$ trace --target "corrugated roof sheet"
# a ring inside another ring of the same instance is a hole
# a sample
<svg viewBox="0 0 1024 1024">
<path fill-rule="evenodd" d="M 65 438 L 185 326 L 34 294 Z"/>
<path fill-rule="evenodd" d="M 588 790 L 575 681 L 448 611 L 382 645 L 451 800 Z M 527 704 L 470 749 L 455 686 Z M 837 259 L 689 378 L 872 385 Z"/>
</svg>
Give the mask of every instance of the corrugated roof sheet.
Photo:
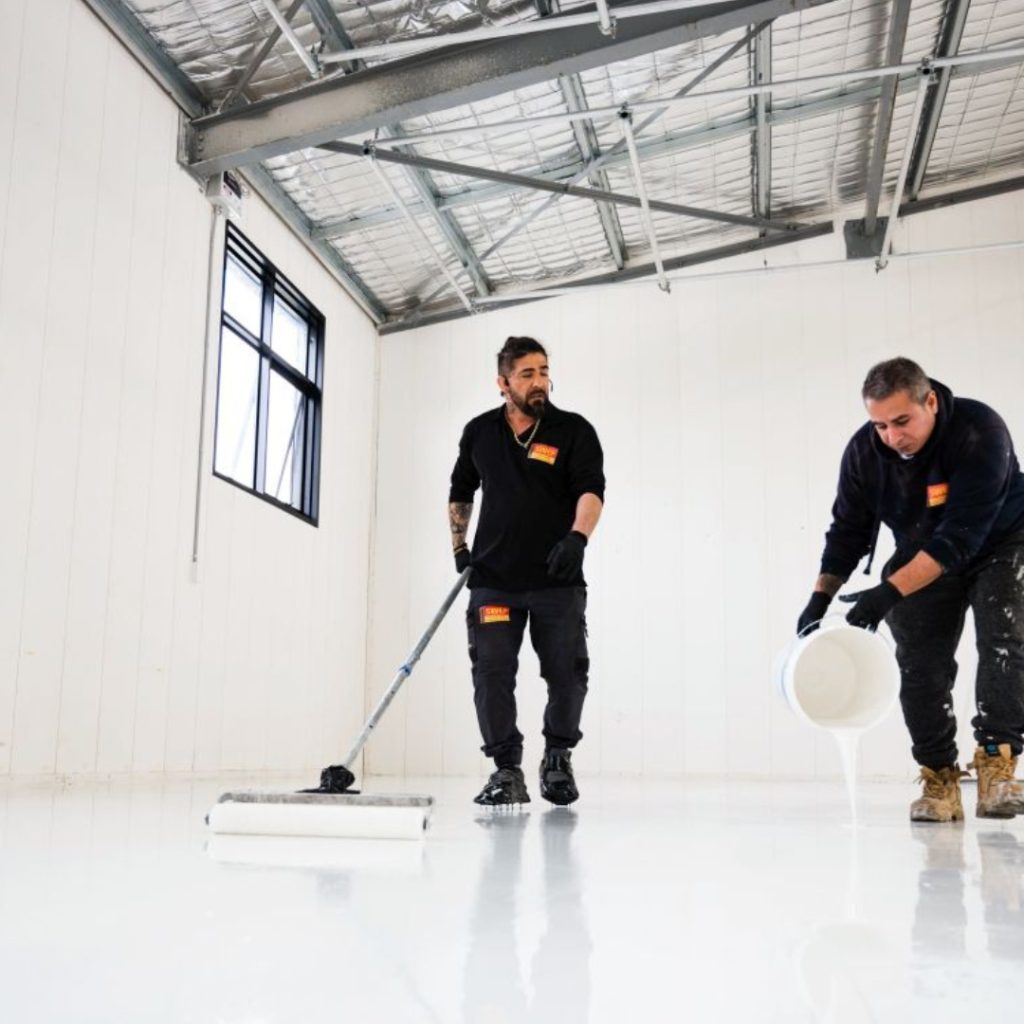
<svg viewBox="0 0 1024 1024">
<path fill-rule="evenodd" d="M 470 296 L 475 284 L 437 220 L 444 216 L 464 237 L 495 288 L 504 291 L 615 270 L 608 230 L 621 231 L 627 268 L 651 262 L 651 247 L 639 209 L 617 204 L 609 229 L 594 203 L 436 171 L 423 175 L 440 213 L 428 209 L 407 168 L 380 165 L 437 252 Z M 456 296 L 364 158 L 305 148 L 264 164 L 283 190 L 395 317 L 454 305 Z M 687 101 L 673 104 L 648 125 L 649 110 L 634 113 L 644 181 L 649 197 L 749 217 L 754 216 L 754 101 L 748 96 L 703 94 L 752 82 L 753 44 L 747 40 Z M 771 97 L 771 182 L 769 210 L 773 219 L 825 220 L 865 196 L 881 83 L 876 80 L 780 87 Z M 749 32 L 736 30 L 583 72 L 574 83 L 551 81 L 408 121 L 395 129 L 416 134 L 567 112 L 566 91 L 580 92 L 590 108 L 609 108 L 672 96 Z M 1024 63 L 1012 62 L 1003 67 L 959 69 L 952 75 L 922 192 L 1020 169 L 1024 153 Z M 254 54 L 276 28 L 261 0 L 125 0 L 127 6 L 216 109 L 232 93 Z M 884 65 L 893 6 L 891 0 L 838 0 L 778 18 L 771 27 L 772 81 Z M 503 131 L 419 139 L 408 151 L 453 162 L 566 182 L 584 166 L 580 145 L 569 121 L 518 124 Z M 354 45 L 368 45 L 534 18 L 535 6 L 522 0 L 487 0 L 346 2 L 322 0 Z M 972 0 L 960 50 L 973 51 L 1024 44 L 1024 0 Z M 757 229 L 657 211 L 652 218 L 664 259 L 757 235 Z M 310 74 L 285 39 L 280 37 L 245 89 L 241 103 L 280 94 L 310 83 Z M 915 0 L 910 11 L 903 61 L 913 64 L 937 51 L 947 0 Z M 897 94 L 883 178 L 883 214 L 906 147 L 917 78 L 908 73 Z M 637 195 L 636 180 L 623 152 L 579 184 Z M 309 5 L 297 5 L 291 24 L 304 47 L 317 53 L 325 43 Z M 593 118 L 593 138 L 603 154 L 622 142 L 621 120 L 608 111 Z M 525 219 L 526 227 L 502 242 L 510 227 Z M 340 65 L 327 65 L 327 74 L 342 75 Z M 284 12 L 295 0 L 279 0 Z"/>
</svg>

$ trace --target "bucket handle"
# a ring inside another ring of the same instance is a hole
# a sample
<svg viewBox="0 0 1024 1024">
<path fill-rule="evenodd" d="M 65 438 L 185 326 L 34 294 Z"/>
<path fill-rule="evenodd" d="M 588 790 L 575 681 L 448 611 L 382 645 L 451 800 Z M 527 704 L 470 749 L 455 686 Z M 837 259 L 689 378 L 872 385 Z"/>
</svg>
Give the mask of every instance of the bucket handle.
<svg viewBox="0 0 1024 1024">
<path fill-rule="evenodd" d="M 803 639 L 813 631 L 812 627 L 819 627 L 823 629 L 833 629 L 848 624 L 845 615 L 841 613 L 835 613 L 824 616 L 815 622 L 810 623 L 797 633 L 796 640 Z M 887 635 L 877 630 L 869 630 L 872 634 L 879 637 L 892 648 L 893 640 Z"/>
<path fill-rule="evenodd" d="M 798 639 L 808 635 L 817 628 L 835 628 L 842 624 L 846 624 L 846 616 L 841 613 L 825 615 L 820 619 L 813 622 L 809 623 L 801 630 L 796 634 Z"/>
</svg>

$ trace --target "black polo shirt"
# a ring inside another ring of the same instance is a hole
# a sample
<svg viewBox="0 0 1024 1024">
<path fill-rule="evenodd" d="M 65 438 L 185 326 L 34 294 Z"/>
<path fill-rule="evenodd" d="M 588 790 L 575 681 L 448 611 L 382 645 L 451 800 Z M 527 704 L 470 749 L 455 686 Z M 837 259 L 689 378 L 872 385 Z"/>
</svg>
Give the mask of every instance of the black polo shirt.
<svg viewBox="0 0 1024 1024">
<path fill-rule="evenodd" d="M 569 585 L 586 585 L 582 575 L 567 584 L 549 579 L 545 563 L 552 548 L 571 530 L 579 497 L 589 492 L 604 500 L 603 453 L 595 429 L 581 415 L 557 409 L 549 403 L 526 449 L 517 442 L 502 406 L 470 420 L 463 432 L 451 480 L 449 502 L 473 503 L 476 490 L 482 486 L 483 495 L 472 551 L 473 570 L 468 585 L 518 591 Z M 518 438 L 525 443 L 533 430 L 532 426 Z"/>
</svg>

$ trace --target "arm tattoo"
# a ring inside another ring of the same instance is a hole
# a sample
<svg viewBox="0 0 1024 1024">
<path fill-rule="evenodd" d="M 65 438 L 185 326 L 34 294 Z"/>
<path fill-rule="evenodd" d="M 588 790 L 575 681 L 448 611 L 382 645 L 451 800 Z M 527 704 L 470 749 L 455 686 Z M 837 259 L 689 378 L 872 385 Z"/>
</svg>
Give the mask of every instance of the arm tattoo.
<svg viewBox="0 0 1024 1024">
<path fill-rule="evenodd" d="M 461 503 L 453 502 L 448 505 L 450 528 L 454 550 L 466 544 L 466 537 L 473 507 L 473 503 Z"/>
</svg>

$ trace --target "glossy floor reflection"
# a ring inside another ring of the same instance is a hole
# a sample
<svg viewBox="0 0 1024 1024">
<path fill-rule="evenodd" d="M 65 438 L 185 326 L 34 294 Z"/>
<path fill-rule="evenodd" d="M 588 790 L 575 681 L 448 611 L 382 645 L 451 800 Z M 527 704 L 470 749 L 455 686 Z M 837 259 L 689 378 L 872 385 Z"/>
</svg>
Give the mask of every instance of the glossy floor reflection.
<svg viewBox="0 0 1024 1024">
<path fill-rule="evenodd" d="M 0 790 L 0 989 L 4 1022 L 210 1022 L 214 1024 L 409 1022 L 765 1021 L 770 1022 L 952 1021 L 1019 1012 L 1024 998 L 1024 820 L 913 828 L 905 818 L 912 785 L 863 786 L 860 825 L 849 825 L 841 785 L 584 780 L 584 799 L 571 810 L 535 802 L 521 813 L 487 813 L 470 803 L 478 780 L 379 781 L 375 788 L 434 793 L 439 805 L 426 842 L 251 840 L 208 836 L 201 818 L 219 791 L 239 785 L 231 783 L 122 783 L 64 788 L 10 784 Z"/>
</svg>

